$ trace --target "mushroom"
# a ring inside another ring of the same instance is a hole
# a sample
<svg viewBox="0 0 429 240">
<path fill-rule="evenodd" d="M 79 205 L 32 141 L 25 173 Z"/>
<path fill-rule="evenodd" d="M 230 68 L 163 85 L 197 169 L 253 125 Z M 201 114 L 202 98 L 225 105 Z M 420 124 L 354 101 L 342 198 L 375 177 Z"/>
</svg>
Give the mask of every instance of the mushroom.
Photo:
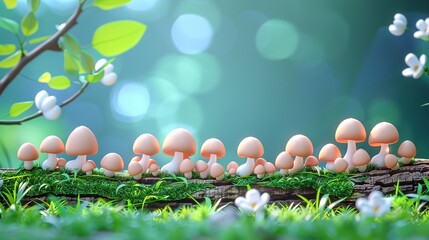
<svg viewBox="0 0 429 240">
<path fill-rule="evenodd" d="M 92 155 L 98 153 L 98 143 L 96 138 L 92 131 L 88 128 L 84 126 L 79 126 L 72 131 L 69 136 L 66 142 L 66 154 L 70 156 L 78 156 L 75 160 L 68 161 L 66 165 L 66 169 L 70 171 L 74 171 L 76 169 L 81 171 L 82 166 L 86 161 L 87 155 Z"/>
<path fill-rule="evenodd" d="M 58 158 L 56 163 L 57 167 L 61 169 L 64 168 L 67 162 L 66 161 L 64 158 Z"/>
<path fill-rule="evenodd" d="M 337 158 L 334 162 L 335 171 L 338 173 L 340 173 L 344 172 L 349 173 L 348 162 L 343 158 Z"/>
<path fill-rule="evenodd" d="M 273 163 L 270 162 L 266 162 L 264 165 L 265 173 L 269 176 L 273 175 L 276 172 L 276 168 Z"/>
<path fill-rule="evenodd" d="M 157 177 L 160 172 L 160 168 L 158 164 L 157 164 L 155 160 L 151 159 L 150 158 L 149 165 L 149 172 L 153 175 L 151 176 Z"/>
<path fill-rule="evenodd" d="M 275 166 L 280 169 L 280 174 L 283 176 L 287 174 L 288 174 L 288 169 L 292 169 L 294 165 L 293 159 L 291 155 L 285 151 L 282 151 L 277 157 L 275 162 Z"/>
<path fill-rule="evenodd" d="M 200 152 L 203 158 L 209 158 L 208 164 L 209 170 L 214 163 L 216 163 L 218 158 L 223 158 L 226 153 L 225 147 L 223 143 L 219 139 L 215 138 L 210 138 L 205 141 L 202 146 Z"/>
<path fill-rule="evenodd" d="M 173 156 L 173 159 L 167 164 L 162 167 L 161 171 L 169 174 L 180 173 L 180 164 L 184 158 L 191 156 L 195 153 L 196 149 L 196 144 L 194 139 L 191 133 L 185 129 L 181 128 L 178 128 L 171 131 L 166 137 L 163 144 L 163 151 L 166 155 Z"/>
<path fill-rule="evenodd" d="M 389 153 L 389 149 L 388 145 L 396 143 L 399 139 L 399 134 L 395 126 L 390 123 L 386 122 L 381 122 L 374 126 L 375 127 L 371 130 L 368 142 L 370 146 L 376 147 L 380 146 L 380 152 L 371 159 L 371 163 L 380 168 L 386 168 L 384 161 L 385 156 Z"/>
<path fill-rule="evenodd" d="M 140 180 L 142 177 L 142 175 L 144 172 L 143 166 L 138 162 L 134 161 L 132 161 L 128 166 L 128 174 L 134 178 L 136 180 Z"/>
<path fill-rule="evenodd" d="M 224 169 L 222 165 L 216 162 L 214 163 L 213 163 L 210 169 L 210 175 L 211 177 L 216 179 L 217 180 L 223 180 L 224 178 Z"/>
<path fill-rule="evenodd" d="M 331 143 L 330 143 L 323 146 L 319 153 L 319 160 L 323 162 L 326 162 L 326 166 L 325 167 L 326 169 L 331 171 L 335 171 L 335 168 L 334 163 L 337 158 L 341 158 L 341 153 L 338 147 L 335 145 Z"/>
<path fill-rule="evenodd" d="M 347 143 L 347 150 L 345 156 L 344 154 L 344 159 L 348 162 L 348 166 L 349 170 L 353 170 L 354 168 L 352 161 L 353 154 L 356 152 L 356 143 L 365 141 L 366 135 L 365 129 L 362 123 L 356 119 L 352 118 L 349 118 L 342 121 L 336 129 L 335 138 L 338 143 Z"/>
<path fill-rule="evenodd" d="M 82 171 L 86 173 L 87 175 L 91 175 L 93 170 L 95 169 L 94 163 L 93 165 L 92 163 L 88 161 L 86 162 L 82 165 Z"/>
<path fill-rule="evenodd" d="M 142 154 L 141 160 L 137 161 L 142 165 L 143 169 L 143 172 L 146 172 L 148 168 L 150 157 L 157 154 L 159 152 L 160 148 L 158 140 L 151 134 L 147 133 L 138 136 L 133 145 L 133 152 L 136 154 Z"/>
<path fill-rule="evenodd" d="M 33 144 L 29 143 L 25 143 L 21 145 L 17 153 L 17 158 L 22 161 L 24 161 L 24 167 L 26 170 L 30 170 L 34 167 L 34 163 L 33 161 L 37 160 L 39 156 L 39 154 L 36 148 Z"/>
<path fill-rule="evenodd" d="M 190 179 L 192 178 L 192 171 L 194 170 L 195 166 L 195 165 L 189 158 L 185 158 L 180 164 L 180 172 L 184 174 L 185 178 Z"/>
<path fill-rule="evenodd" d="M 313 152 L 313 146 L 311 140 L 307 137 L 301 134 L 299 134 L 290 138 L 286 146 L 285 151 L 289 153 L 290 155 L 295 156 L 293 169 L 288 170 L 289 174 L 294 173 L 302 169 L 304 165 L 303 158 L 306 157 L 310 156 Z"/>
<path fill-rule="evenodd" d="M 414 158 L 416 155 L 416 147 L 412 141 L 408 140 L 402 142 L 398 149 L 398 153 L 402 158 L 399 160 L 403 163 L 402 164 L 406 165 L 410 163 L 412 158 Z"/>
<path fill-rule="evenodd" d="M 119 154 L 115 153 L 107 153 L 102 159 L 100 163 L 102 168 L 104 169 L 104 175 L 107 177 L 111 177 L 115 176 L 115 172 L 120 171 L 122 171 L 124 167 L 124 163 L 122 158 Z"/>
<path fill-rule="evenodd" d="M 368 163 L 370 163 L 371 158 L 367 151 L 366 151 L 363 149 L 358 149 L 353 156 L 352 161 L 353 165 L 355 165 L 360 172 L 365 172 L 367 168 Z"/>
<path fill-rule="evenodd" d="M 255 167 L 258 165 L 264 165 L 267 161 L 263 158 L 258 158 L 255 162 Z"/>
<path fill-rule="evenodd" d="M 235 175 L 237 170 L 239 166 L 235 161 L 230 161 L 232 162 L 228 163 L 227 168 L 228 173 L 231 175 Z"/>
<path fill-rule="evenodd" d="M 257 158 L 261 157 L 264 153 L 264 149 L 262 144 L 257 138 L 253 137 L 245 137 L 240 143 L 237 150 L 237 154 L 238 156 L 243 158 L 247 158 L 247 160 L 245 164 L 239 166 L 237 170 L 237 175 L 242 176 L 250 176 L 253 172 L 255 164 L 255 158 Z"/>
<path fill-rule="evenodd" d="M 56 136 L 52 135 L 45 138 L 40 145 L 40 151 L 44 153 L 48 153 L 48 157 L 42 164 L 42 169 L 44 170 L 48 170 L 52 171 L 56 169 L 57 165 L 57 158 L 56 154 L 60 154 L 60 153 L 64 152 L 64 145 L 60 138 Z"/>
<path fill-rule="evenodd" d="M 96 167 L 97 167 L 95 162 L 92 160 L 88 160 L 86 161 L 93 165 L 94 169 L 96 169 Z"/>
<path fill-rule="evenodd" d="M 197 172 L 198 173 L 200 174 L 200 178 L 203 179 L 207 178 L 208 174 L 209 174 L 208 165 L 205 161 L 201 160 L 198 160 L 196 163 L 195 168 Z"/>
<path fill-rule="evenodd" d="M 315 156 L 311 155 L 312 156 L 308 156 L 305 161 L 305 166 L 313 170 L 315 170 L 315 166 L 316 168 L 319 164 L 319 163 L 318 159 Z"/>
<path fill-rule="evenodd" d="M 387 169 L 395 170 L 399 169 L 398 161 L 398 157 L 392 154 L 387 154 L 384 159 L 384 163 Z"/>
<path fill-rule="evenodd" d="M 265 170 L 264 165 L 258 164 L 260 165 L 257 165 L 254 169 L 254 174 L 257 175 L 257 178 L 263 178 L 264 174 L 265 174 Z"/>
</svg>

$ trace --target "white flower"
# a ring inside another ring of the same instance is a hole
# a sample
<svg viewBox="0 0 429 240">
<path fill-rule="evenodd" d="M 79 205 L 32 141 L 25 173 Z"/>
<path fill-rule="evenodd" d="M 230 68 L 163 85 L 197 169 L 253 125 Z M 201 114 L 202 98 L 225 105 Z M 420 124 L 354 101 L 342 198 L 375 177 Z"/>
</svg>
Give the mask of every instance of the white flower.
<svg viewBox="0 0 429 240">
<path fill-rule="evenodd" d="M 36 107 L 40 110 L 46 119 L 50 120 L 54 120 L 58 118 L 61 114 L 61 109 L 57 104 L 56 106 L 57 100 L 55 96 L 49 96 L 47 92 L 45 90 L 41 90 L 43 91 L 38 92 L 35 97 L 35 103 Z"/>
<path fill-rule="evenodd" d="M 426 62 L 426 55 L 422 54 L 418 60 L 417 56 L 412 53 L 410 53 L 405 57 L 405 61 L 409 68 L 407 68 L 402 71 L 402 75 L 406 77 L 412 77 L 415 79 L 417 79 L 421 77 L 424 71 L 424 69 Z"/>
<path fill-rule="evenodd" d="M 103 70 L 104 71 L 104 75 L 102 79 L 101 78 L 101 83 L 107 86 L 110 86 L 116 83 L 117 79 L 117 75 L 114 71 L 113 73 L 114 67 L 112 64 L 109 64 L 105 66 Z M 97 71 L 107 62 L 106 59 L 101 59 L 97 61 L 95 65 L 95 70 Z"/>
<path fill-rule="evenodd" d="M 424 40 L 429 41 L 429 18 L 424 19 L 426 20 L 421 19 L 416 22 L 416 26 L 419 31 L 417 31 L 414 33 L 414 37 L 420 39 Z"/>
<path fill-rule="evenodd" d="M 383 193 L 379 191 L 372 191 L 368 197 L 368 199 L 362 198 L 357 199 L 356 203 L 356 207 L 360 212 L 363 216 L 374 217 L 379 217 L 390 211 L 391 203 L 391 199 L 387 199 L 383 197 Z"/>
<path fill-rule="evenodd" d="M 399 13 L 398 13 L 394 15 L 394 20 L 392 24 L 390 26 L 389 24 L 389 29 L 390 33 L 396 36 L 401 36 L 404 32 L 407 26 L 407 20 L 405 16 Z"/>
<path fill-rule="evenodd" d="M 252 189 L 248 191 L 247 192 L 245 198 L 244 197 L 240 197 L 236 198 L 235 203 L 235 205 L 243 211 L 249 213 L 253 213 L 251 212 L 258 213 L 263 212 L 265 206 L 268 202 L 270 198 L 269 194 L 268 193 L 264 193 L 261 195 L 259 191 L 256 189 Z"/>
</svg>

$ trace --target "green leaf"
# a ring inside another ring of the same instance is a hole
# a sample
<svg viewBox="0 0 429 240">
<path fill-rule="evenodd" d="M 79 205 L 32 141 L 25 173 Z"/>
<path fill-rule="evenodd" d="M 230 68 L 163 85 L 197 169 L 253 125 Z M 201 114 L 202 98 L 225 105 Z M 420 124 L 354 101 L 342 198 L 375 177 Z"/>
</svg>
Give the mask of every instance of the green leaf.
<svg viewBox="0 0 429 240">
<path fill-rule="evenodd" d="M 71 82 L 69 78 L 63 75 L 59 75 L 61 76 L 56 76 L 50 79 L 50 80 L 48 83 L 49 87 L 50 87 L 53 89 L 59 90 L 63 90 L 69 88 L 71 84 Z"/>
<path fill-rule="evenodd" d="M 72 76 L 77 76 L 79 72 L 79 66 L 76 62 L 75 59 L 73 59 L 68 49 L 66 49 L 62 52 L 64 53 L 64 68 L 67 73 Z"/>
<path fill-rule="evenodd" d="M 45 35 L 45 36 L 34 38 L 29 40 L 29 44 L 35 44 L 41 42 L 42 42 L 48 39 L 51 35 Z"/>
<path fill-rule="evenodd" d="M 9 116 L 14 117 L 16 117 L 20 115 L 26 111 L 33 106 L 34 102 L 32 101 L 28 101 L 26 102 L 22 102 L 14 103 L 11 107 L 9 111 Z"/>
<path fill-rule="evenodd" d="M 40 0 L 27 0 L 27 5 L 31 10 L 34 14 L 37 11 L 40 5 Z"/>
<path fill-rule="evenodd" d="M 69 51 L 71 55 L 74 59 L 79 60 L 80 58 L 81 52 L 81 48 L 79 44 L 71 35 L 67 34 L 61 38 L 59 44 L 61 48 L 61 49 L 65 50 L 65 49 L 69 50 Z"/>
<path fill-rule="evenodd" d="M 32 12 L 28 12 L 24 17 L 21 22 L 21 30 L 24 35 L 25 36 L 29 36 L 37 32 L 38 28 L 38 22 L 36 17 L 34 13 Z"/>
<path fill-rule="evenodd" d="M 100 8 L 100 9 L 107 10 L 113 9 L 124 5 L 132 1 L 130 0 L 94 0 L 93 5 Z"/>
<path fill-rule="evenodd" d="M 19 27 L 18 23 L 13 20 L 7 18 L 1 17 L 0 18 L 0 27 L 12 33 L 17 34 L 18 34 L 18 31 Z"/>
<path fill-rule="evenodd" d="M 38 81 L 42 83 L 47 83 L 51 80 L 51 76 L 50 72 L 46 72 L 44 73 L 39 77 Z"/>
<path fill-rule="evenodd" d="M 12 53 L 16 50 L 16 45 L 12 44 L 0 44 L 0 55 L 8 55 Z"/>
<path fill-rule="evenodd" d="M 100 81 L 102 80 L 100 79 L 102 79 L 104 75 L 104 71 L 100 71 L 93 74 L 90 74 L 86 76 L 85 77 L 86 80 L 90 83 L 96 83 Z"/>
<path fill-rule="evenodd" d="M 81 58 L 80 56 L 81 61 L 81 65 L 85 73 L 90 73 L 94 71 L 95 64 L 94 60 L 90 54 L 85 51 L 82 50 L 81 53 Z"/>
<path fill-rule="evenodd" d="M 136 45 L 140 40 L 144 33 L 147 27 L 143 24 L 139 22 L 130 20 L 119 20 L 121 21 L 116 21 L 105 24 L 96 29 L 92 41 L 92 47 L 96 49 L 99 53 L 105 56 L 109 57 L 118 55 L 130 49 Z"/>
<path fill-rule="evenodd" d="M 16 52 L 6 58 L 1 61 L 0 62 L 0 68 L 11 68 L 18 64 L 21 58 L 21 51 L 16 51 Z"/>
<path fill-rule="evenodd" d="M 3 0 L 4 3 L 7 9 L 12 9 L 16 8 L 18 1 L 19 0 Z"/>
</svg>

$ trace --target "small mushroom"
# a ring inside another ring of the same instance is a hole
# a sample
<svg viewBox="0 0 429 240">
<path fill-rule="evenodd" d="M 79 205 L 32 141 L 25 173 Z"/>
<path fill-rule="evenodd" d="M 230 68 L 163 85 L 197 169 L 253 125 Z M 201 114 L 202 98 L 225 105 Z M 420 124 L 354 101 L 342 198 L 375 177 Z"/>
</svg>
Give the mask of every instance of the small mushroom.
<svg viewBox="0 0 429 240">
<path fill-rule="evenodd" d="M 67 162 L 64 158 L 58 158 L 57 161 L 57 166 L 59 169 L 63 169 L 65 166 Z"/>
<path fill-rule="evenodd" d="M 356 143 L 365 141 L 366 135 L 365 129 L 363 125 L 359 120 L 353 118 L 349 118 L 342 121 L 336 129 L 335 138 L 338 143 L 347 143 L 347 150 L 345 156 L 344 154 L 344 159 L 347 161 L 349 170 L 353 170 L 354 168 L 352 161 L 353 154 L 356 152 Z"/>
<path fill-rule="evenodd" d="M 91 175 L 93 170 L 95 169 L 95 166 L 90 162 L 88 161 L 82 165 L 82 171 L 86 173 L 87 175 Z"/>
<path fill-rule="evenodd" d="M 237 175 L 242 176 L 250 176 L 253 172 L 255 164 L 255 158 L 260 158 L 264 153 L 264 149 L 262 143 L 257 138 L 253 137 L 245 137 L 240 143 L 237 150 L 237 154 L 238 156 L 243 158 L 247 158 L 247 160 L 245 164 L 239 166 L 237 170 Z"/>
<path fill-rule="evenodd" d="M 282 151 L 277 157 L 275 163 L 275 167 L 280 169 L 280 174 L 283 176 L 287 174 L 288 174 L 288 169 L 292 169 L 294 165 L 293 159 L 291 155 L 285 151 Z"/>
<path fill-rule="evenodd" d="M 188 158 L 187 158 L 183 160 L 180 165 L 180 172 L 184 174 L 185 178 L 190 179 L 192 178 L 192 171 L 194 170 L 195 166 L 195 164 Z"/>
<path fill-rule="evenodd" d="M 36 148 L 33 144 L 29 143 L 25 143 L 21 145 L 17 153 L 17 158 L 22 161 L 24 161 L 24 167 L 26 170 L 30 170 L 33 169 L 34 165 L 34 163 L 33 161 L 37 160 L 39 156 L 39 154 Z"/>
<path fill-rule="evenodd" d="M 263 158 L 258 158 L 255 162 L 255 167 L 258 165 L 264 165 L 267 161 Z"/>
<path fill-rule="evenodd" d="M 326 162 L 326 166 L 325 167 L 326 169 L 331 171 L 335 171 L 335 168 L 334 163 L 337 158 L 341 158 L 341 153 L 338 147 L 335 145 L 331 143 L 330 143 L 323 146 L 319 153 L 319 160 L 323 162 Z"/>
<path fill-rule="evenodd" d="M 200 178 L 203 179 L 207 178 L 207 177 L 209 173 L 208 169 L 208 165 L 205 161 L 201 160 L 198 160 L 196 163 L 195 167 L 196 171 L 196 172 L 200 174 Z"/>
<path fill-rule="evenodd" d="M 84 126 L 79 126 L 72 131 L 69 136 L 66 142 L 66 154 L 70 156 L 78 156 L 75 160 L 68 161 L 65 168 L 72 172 L 76 169 L 81 171 L 82 166 L 86 161 L 87 155 L 92 155 L 98 153 L 98 143 L 96 138 L 92 131 L 88 128 Z"/>
<path fill-rule="evenodd" d="M 276 168 L 273 163 L 269 162 L 267 162 L 264 164 L 265 172 L 268 176 L 274 175 L 273 174 L 276 172 Z"/>
<path fill-rule="evenodd" d="M 231 175 L 235 175 L 237 170 L 239 166 L 235 161 L 230 161 L 232 162 L 228 163 L 227 168 L 228 173 Z"/>
<path fill-rule="evenodd" d="M 381 122 L 374 126 L 375 127 L 371 130 L 368 142 L 370 146 L 376 147 L 380 146 L 380 152 L 371 159 L 371 163 L 375 165 L 380 168 L 386 168 L 384 161 L 385 156 L 389 153 L 389 145 L 396 143 L 399 139 L 399 134 L 396 128 L 393 124 L 386 122 Z"/>
<path fill-rule="evenodd" d="M 142 177 L 143 172 L 144 174 L 144 170 L 142 165 L 135 161 L 132 161 L 128 166 L 128 174 L 134 178 L 136 180 L 140 180 Z"/>
<path fill-rule="evenodd" d="M 216 179 L 217 180 L 223 180 L 224 178 L 224 169 L 222 165 L 218 163 L 213 163 L 212 167 L 210 169 L 210 175 L 211 177 Z"/>
<path fill-rule="evenodd" d="M 158 141 L 152 134 L 146 133 L 139 136 L 138 136 L 133 145 L 133 152 L 136 154 L 142 154 L 141 160 L 137 161 L 142 165 L 143 169 L 143 172 L 146 172 L 148 168 L 149 164 L 150 157 L 157 154 L 160 150 L 159 142 Z"/>
<path fill-rule="evenodd" d="M 122 158 L 119 154 L 115 153 L 107 153 L 102 159 L 100 163 L 102 168 L 104 169 L 104 175 L 107 177 L 111 177 L 115 176 L 115 172 L 122 171 L 124 167 L 124 163 Z"/>
<path fill-rule="evenodd" d="M 367 168 L 368 163 L 370 163 L 371 158 L 367 151 L 366 151 L 363 149 L 358 149 L 353 156 L 352 161 L 353 165 L 361 172 L 365 172 Z"/>
<path fill-rule="evenodd" d="M 311 155 L 312 156 L 308 156 L 305 161 L 305 165 L 306 167 L 311 169 L 313 170 L 317 169 L 314 167 L 316 167 L 320 164 L 319 163 L 318 159 L 315 156 Z"/>
<path fill-rule="evenodd" d="M 173 159 L 167 164 L 162 167 L 161 171 L 169 174 L 180 173 L 180 164 L 184 158 L 191 156 L 196 153 L 196 144 L 194 138 L 191 133 L 187 130 L 182 128 L 178 128 L 171 131 L 166 137 L 163 144 L 163 152 L 169 156 L 173 156 Z"/>
<path fill-rule="evenodd" d="M 334 161 L 335 171 L 339 173 L 340 173 L 344 172 L 349 173 L 348 162 L 343 158 L 338 158 Z"/>
<path fill-rule="evenodd" d="M 301 134 L 300 134 L 292 136 L 287 143 L 285 150 L 287 152 L 292 156 L 296 156 L 294 160 L 294 167 L 287 172 L 290 174 L 297 172 L 302 169 L 304 165 L 304 161 L 303 158 L 310 156 L 313 152 L 313 146 L 311 140 L 307 137 Z"/>
<path fill-rule="evenodd" d="M 52 135 L 45 138 L 40 145 L 40 151 L 44 153 L 48 153 L 48 157 L 42 164 L 42 169 L 52 171 L 56 169 L 57 165 L 57 158 L 56 154 L 60 154 L 60 153 L 64 152 L 64 145 L 60 138 L 56 136 Z"/>
<path fill-rule="evenodd" d="M 412 141 L 408 140 L 402 142 L 398 149 L 398 153 L 402 158 L 399 160 L 403 163 L 402 164 L 406 165 L 410 163 L 412 158 L 414 158 L 416 155 L 416 147 Z"/>
<path fill-rule="evenodd" d="M 153 175 L 151 176 L 157 177 L 160 172 L 161 169 L 160 168 L 158 164 L 152 159 L 150 159 L 149 166 L 149 172 Z"/>
<path fill-rule="evenodd" d="M 264 165 L 258 164 L 260 165 L 257 165 L 254 169 L 254 174 L 258 176 L 256 177 L 259 178 L 259 179 L 264 177 L 265 171 Z"/>
<path fill-rule="evenodd" d="M 386 167 L 387 168 L 391 170 L 395 170 L 399 169 L 398 161 L 398 157 L 392 154 L 387 154 L 384 159 L 384 163 Z"/>
<path fill-rule="evenodd" d="M 225 156 L 226 152 L 224 144 L 219 139 L 215 138 L 211 138 L 207 140 L 206 140 L 203 144 L 200 152 L 202 157 L 207 158 L 209 158 L 208 164 L 209 170 L 214 163 L 216 163 L 218 158 L 221 158 Z"/>
</svg>

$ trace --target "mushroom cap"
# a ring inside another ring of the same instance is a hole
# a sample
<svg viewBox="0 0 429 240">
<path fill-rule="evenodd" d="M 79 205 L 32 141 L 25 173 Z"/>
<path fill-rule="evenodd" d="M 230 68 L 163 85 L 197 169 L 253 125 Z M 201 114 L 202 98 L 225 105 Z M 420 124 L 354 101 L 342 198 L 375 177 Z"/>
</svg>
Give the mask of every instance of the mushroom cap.
<svg viewBox="0 0 429 240">
<path fill-rule="evenodd" d="M 65 167 L 66 163 L 67 163 L 65 159 L 63 158 L 58 158 L 57 161 L 57 166 L 60 167 Z"/>
<path fill-rule="evenodd" d="M 356 166 L 362 166 L 369 163 L 371 159 L 371 158 L 367 151 L 363 149 L 359 149 L 353 154 L 352 159 L 352 164 Z"/>
<path fill-rule="evenodd" d="M 97 167 L 95 162 L 92 160 L 88 160 L 86 161 L 94 166 L 94 169 Z"/>
<path fill-rule="evenodd" d="M 182 128 L 176 128 L 169 133 L 164 140 L 163 145 L 163 151 L 166 155 L 173 156 L 176 152 L 180 152 L 184 153 L 185 157 L 188 157 L 193 155 L 196 151 L 196 144 L 194 138 L 191 133 L 187 130 Z"/>
<path fill-rule="evenodd" d="M 237 149 L 237 154 L 239 157 L 246 158 L 257 158 L 261 157 L 264 153 L 264 148 L 260 140 L 254 137 L 245 137 L 240 143 Z"/>
<path fill-rule="evenodd" d="M 52 135 L 45 138 L 40 145 L 40 151 L 44 153 L 59 154 L 63 152 L 64 152 L 64 145 L 60 138 L 56 136 Z"/>
<path fill-rule="evenodd" d="M 67 155 L 73 156 L 84 155 L 92 155 L 97 153 L 98 151 L 98 143 L 96 138 L 92 131 L 88 128 L 84 126 L 80 126 L 76 128 L 70 133 L 70 134 L 66 142 L 66 151 Z"/>
<path fill-rule="evenodd" d="M 258 174 L 264 174 L 265 172 L 265 167 L 262 165 L 257 165 L 254 169 L 254 174 L 260 175 Z"/>
<path fill-rule="evenodd" d="M 128 167 L 128 174 L 131 176 L 135 176 L 139 174 L 143 173 L 143 169 L 142 165 L 137 162 L 131 162 Z"/>
<path fill-rule="evenodd" d="M 156 172 L 160 170 L 160 168 L 157 163 L 154 163 L 149 166 L 149 171 L 152 172 Z"/>
<path fill-rule="evenodd" d="M 263 158 L 258 158 L 255 162 L 255 166 L 258 165 L 264 165 L 267 161 Z"/>
<path fill-rule="evenodd" d="M 38 159 L 39 155 L 39 154 L 36 148 L 33 144 L 29 143 L 25 143 L 21 145 L 17 153 L 17 158 L 22 161 L 34 161 Z"/>
<path fill-rule="evenodd" d="M 188 158 L 184 159 L 180 164 L 180 168 L 179 168 L 181 173 L 183 173 L 192 172 L 195 167 L 195 164 Z"/>
<path fill-rule="evenodd" d="M 155 155 L 159 152 L 160 148 L 158 140 L 151 134 L 147 133 L 138 136 L 133 145 L 133 152 L 136 154 L 143 154 L 151 156 Z"/>
<path fill-rule="evenodd" d="M 223 158 L 226 153 L 225 147 L 223 143 L 219 139 L 215 138 L 209 138 L 211 139 L 207 139 L 203 144 L 201 148 L 201 155 L 205 158 L 210 158 L 210 155 L 213 154 L 217 155 L 217 158 Z"/>
<path fill-rule="evenodd" d="M 153 164 L 155 164 L 159 166 L 157 162 L 153 159 L 150 159 L 149 162 L 148 167 L 149 167 Z M 134 158 L 133 157 L 133 159 L 134 159 Z"/>
<path fill-rule="evenodd" d="M 115 153 L 108 153 L 102 158 L 101 163 L 100 162 L 102 168 L 112 171 L 114 171 L 114 172 L 123 170 L 124 166 L 124 163 L 122 158 L 119 154 Z"/>
<path fill-rule="evenodd" d="M 232 168 L 236 169 L 240 166 L 234 161 L 232 161 L 228 163 L 227 168 L 228 173 Z"/>
<path fill-rule="evenodd" d="M 276 168 L 273 163 L 269 162 L 267 162 L 264 164 L 265 172 L 268 173 L 272 173 L 276 172 Z"/>
<path fill-rule="evenodd" d="M 224 169 L 222 165 L 218 163 L 215 163 L 211 166 L 210 171 L 210 176 L 214 178 L 217 178 L 223 175 L 224 173 Z"/>
<path fill-rule="evenodd" d="M 140 156 L 135 156 L 131 159 L 130 164 L 133 162 L 138 162 L 142 159 L 141 158 Z"/>
<path fill-rule="evenodd" d="M 312 156 L 308 156 L 305 161 L 305 166 L 310 167 L 314 166 L 318 166 L 319 164 L 319 163 L 318 159 L 314 156 L 310 155 Z"/>
<path fill-rule="evenodd" d="M 287 143 L 285 150 L 287 152 L 291 155 L 296 156 L 302 157 L 306 157 L 310 156 L 313 152 L 313 146 L 311 140 L 307 137 L 301 134 L 300 134 L 292 136 Z"/>
<path fill-rule="evenodd" d="M 323 162 L 334 162 L 335 160 L 336 159 L 341 157 L 341 153 L 338 147 L 335 145 L 331 143 L 330 143 L 323 146 L 319 153 L 319 160 Z"/>
<path fill-rule="evenodd" d="M 387 168 L 391 169 L 395 167 L 398 162 L 398 157 L 392 154 L 387 154 L 385 157 L 384 162 L 386 166 L 386 168 Z"/>
<path fill-rule="evenodd" d="M 198 160 L 195 165 L 195 168 L 198 173 L 200 173 L 208 169 L 208 165 L 205 161 L 201 160 Z M 213 165 L 212 166 L 213 168 Z"/>
<path fill-rule="evenodd" d="M 94 167 L 92 163 L 88 162 L 87 162 L 83 164 L 82 167 L 82 171 L 84 172 L 88 172 L 94 170 L 95 167 Z"/>
<path fill-rule="evenodd" d="M 416 147 L 412 141 L 408 140 L 407 140 L 403 142 L 402 142 L 398 149 L 398 154 L 403 157 L 408 158 L 412 158 L 416 156 Z"/>
<path fill-rule="evenodd" d="M 343 158 L 337 158 L 334 162 L 334 164 L 336 172 L 344 172 L 348 167 L 348 162 Z"/>
<path fill-rule="evenodd" d="M 359 120 L 353 118 L 350 118 L 343 120 L 339 125 L 336 130 L 335 137 L 336 141 L 340 143 L 347 143 L 349 139 L 357 142 L 361 142 L 365 141 L 366 137 L 366 134 L 365 129 L 363 125 Z"/>
<path fill-rule="evenodd" d="M 277 157 L 275 162 L 275 166 L 280 169 L 292 169 L 294 165 L 293 159 L 291 155 L 285 151 L 282 151 Z"/>
<path fill-rule="evenodd" d="M 399 134 L 396 128 L 393 124 L 386 122 L 380 122 L 371 130 L 368 142 L 370 146 L 380 146 L 383 144 L 392 144 L 396 143 L 399 139 Z"/>
</svg>

